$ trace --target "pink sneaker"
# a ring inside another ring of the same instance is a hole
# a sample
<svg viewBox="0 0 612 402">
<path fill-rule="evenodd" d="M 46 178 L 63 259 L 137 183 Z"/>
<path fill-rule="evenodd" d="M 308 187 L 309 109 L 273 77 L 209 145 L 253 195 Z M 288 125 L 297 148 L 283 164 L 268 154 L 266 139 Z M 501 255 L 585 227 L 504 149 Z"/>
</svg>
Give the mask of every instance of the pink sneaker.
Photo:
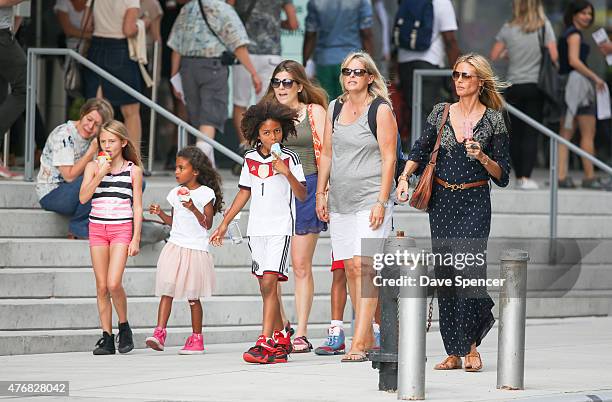
<svg viewBox="0 0 612 402">
<path fill-rule="evenodd" d="M 158 351 L 163 351 L 167 333 L 166 328 L 156 327 L 154 331 L 153 336 L 146 338 L 146 343 L 147 347 L 151 348 Z"/>
<path fill-rule="evenodd" d="M 22 180 L 24 179 L 24 175 L 12 172 L 7 167 L 0 163 L 0 178 L 3 178 L 15 180 Z"/>
<path fill-rule="evenodd" d="M 187 340 L 184 347 L 177 352 L 182 355 L 204 354 L 204 349 L 203 338 L 202 334 L 197 334 L 193 333 Z"/>
</svg>

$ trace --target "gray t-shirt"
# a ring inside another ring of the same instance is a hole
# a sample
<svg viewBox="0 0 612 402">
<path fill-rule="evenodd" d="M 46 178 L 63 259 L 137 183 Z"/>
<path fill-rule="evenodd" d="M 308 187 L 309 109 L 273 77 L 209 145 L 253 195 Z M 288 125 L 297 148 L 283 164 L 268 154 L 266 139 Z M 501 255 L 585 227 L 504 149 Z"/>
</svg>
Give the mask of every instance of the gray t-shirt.
<svg viewBox="0 0 612 402">
<path fill-rule="evenodd" d="M 0 7 L 0 29 L 4 29 L 11 28 L 13 24 L 13 9 L 12 5 L 7 7 Z"/>
<path fill-rule="evenodd" d="M 540 40 L 542 28 L 530 33 L 523 32 L 519 26 L 505 23 L 497 35 L 496 40 L 503 43 L 508 51 L 509 63 L 506 79 L 513 84 L 537 83 L 538 79 L 541 60 Z M 548 19 L 545 19 L 545 26 L 544 45 L 551 42 L 555 41 L 555 36 L 551 25 Z"/>
<path fill-rule="evenodd" d="M 355 122 L 349 125 L 342 125 L 337 118 L 332 135 L 332 163 L 330 176 L 329 199 L 329 210 L 334 213 L 351 214 L 365 210 L 370 210 L 375 204 L 379 195 L 382 182 L 382 160 L 378 142 L 371 130 L 368 123 L 368 107 Z M 336 101 L 332 101 L 327 109 L 331 116 Z M 392 188 L 391 195 L 395 194 Z"/>
</svg>

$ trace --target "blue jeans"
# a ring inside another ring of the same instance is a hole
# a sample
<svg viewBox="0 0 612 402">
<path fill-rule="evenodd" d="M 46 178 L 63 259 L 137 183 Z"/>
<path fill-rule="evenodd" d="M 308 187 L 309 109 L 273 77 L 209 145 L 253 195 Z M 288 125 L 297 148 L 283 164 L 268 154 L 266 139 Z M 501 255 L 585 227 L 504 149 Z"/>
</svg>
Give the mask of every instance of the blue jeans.
<svg viewBox="0 0 612 402">
<path fill-rule="evenodd" d="M 81 204 L 79 200 L 79 193 L 83 177 L 81 176 L 69 183 L 62 183 L 55 189 L 43 197 L 39 202 L 43 209 L 61 214 L 70 217 L 69 228 L 69 232 L 80 238 L 88 238 L 88 228 L 89 216 L 91 209 L 91 200 L 85 204 Z"/>
</svg>

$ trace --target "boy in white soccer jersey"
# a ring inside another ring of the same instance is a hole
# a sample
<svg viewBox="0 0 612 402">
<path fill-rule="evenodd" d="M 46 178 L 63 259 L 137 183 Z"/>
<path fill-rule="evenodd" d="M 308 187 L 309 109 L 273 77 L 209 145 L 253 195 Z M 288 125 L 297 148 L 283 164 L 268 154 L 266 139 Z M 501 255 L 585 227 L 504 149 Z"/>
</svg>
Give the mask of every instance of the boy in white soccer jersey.
<svg viewBox="0 0 612 402">
<path fill-rule="evenodd" d="M 239 182 L 240 189 L 222 222 L 211 236 L 211 243 L 216 246 L 221 245 L 229 224 L 239 211 L 251 200 L 247 234 L 252 257 L 252 272 L 258 279 L 264 306 L 263 311 L 262 332 L 255 345 L 243 354 L 245 362 L 265 364 L 286 362 L 291 349 L 290 330 L 284 334 L 277 288 L 278 281 L 287 281 L 288 257 L 294 226 L 295 208 L 294 196 L 302 201 L 307 197 L 306 182 L 298 155 L 289 149 L 279 145 L 290 135 L 296 136 L 295 123 L 297 112 L 277 102 L 263 101 L 249 108 L 242 119 L 241 128 L 245 137 L 254 148 L 246 152 Z"/>
</svg>

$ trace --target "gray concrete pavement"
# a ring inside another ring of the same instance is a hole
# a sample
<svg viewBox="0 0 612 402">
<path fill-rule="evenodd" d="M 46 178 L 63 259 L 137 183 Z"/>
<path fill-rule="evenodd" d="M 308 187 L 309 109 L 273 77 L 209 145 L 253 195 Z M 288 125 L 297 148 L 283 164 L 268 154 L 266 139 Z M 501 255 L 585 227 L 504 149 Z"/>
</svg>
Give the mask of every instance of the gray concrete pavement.
<svg viewBox="0 0 612 402">
<path fill-rule="evenodd" d="M 377 391 L 377 374 L 368 363 L 341 364 L 338 357 L 320 357 L 313 354 L 293 355 L 289 363 L 265 366 L 251 365 L 242 362 L 241 355 L 249 344 L 218 344 L 209 346 L 204 356 L 180 356 L 176 354 L 177 348 L 170 348 L 162 353 L 139 349 L 127 355 L 95 357 L 89 353 L 65 353 L 0 357 L 0 381 L 70 380 L 70 397 L 74 400 L 151 400 L 244 401 L 394 401 L 397 395 Z M 496 401 L 519 400 L 542 401 L 612 401 L 612 317 L 590 318 L 529 320 L 526 332 L 526 391 L 503 391 L 495 389 L 497 329 L 492 329 L 480 348 L 485 370 L 479 373 L 467 373 L 461 370 L 444 372 L 431 369 L 444 356 L 439 332 L 427 334 L 426 399 L 432 401 Z M 61 400 L 57 398 L 38 398 L 35 400 Z"/>
</svg>

